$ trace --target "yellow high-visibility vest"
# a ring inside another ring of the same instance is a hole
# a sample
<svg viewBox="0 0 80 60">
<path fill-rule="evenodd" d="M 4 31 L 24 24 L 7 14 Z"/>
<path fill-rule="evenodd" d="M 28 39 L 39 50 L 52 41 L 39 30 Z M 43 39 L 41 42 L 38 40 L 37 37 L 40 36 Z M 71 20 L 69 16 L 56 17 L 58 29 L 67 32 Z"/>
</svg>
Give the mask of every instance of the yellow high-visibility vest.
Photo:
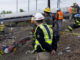
<svg viewBox="0 0 80 60">
<path fill-rule="evenodd" d="M 48 43 L 49 45 L 52 45 L 52 39 L 53 39 L 53 30 L 46 24 L 47 28 L 49 29 L 49 32 L 50 32 L 50 37 L 49 36 L 48 32 L 47 31 L 43 24 L 40 24 L 36 29 L 35 31 L 34 36 L 35 37 L 35 46 L 34 46 L 34 50 L 37 50 L 37 46 L 40 46 L 41 49 L 44 51 L 46 50 L 41 45 L 38 40 L 36 39 L 36 32 L 38 27 L 40 27 L 41 30 L 43 31 L 45 42 Z M 51 38 L 50 38 L 51 37 Z"/>
</svg>

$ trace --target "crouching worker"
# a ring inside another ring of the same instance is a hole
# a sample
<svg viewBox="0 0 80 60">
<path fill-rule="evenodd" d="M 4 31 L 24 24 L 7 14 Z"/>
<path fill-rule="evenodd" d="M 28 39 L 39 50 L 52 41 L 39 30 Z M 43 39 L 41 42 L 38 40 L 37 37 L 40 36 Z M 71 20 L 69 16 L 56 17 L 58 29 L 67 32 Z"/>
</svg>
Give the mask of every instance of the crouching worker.
<svg viewBox="0 0 80 60">
<path fill-rule="evenodd" d="M 80 27 L 80 14 L 76 14 L 74 17 L 75 23 L 67 27 L 69 28 L 65 30 L 67 31 L 72 31 L 72 30 Z"/>
<path fill-rule="evenodd" d="M 56 52 L 57 46 L 57 42 L 55 42 L 53 35 L 53 30 L 50 28 L 51 27 L 46 24 L 43 24 L 44 16 L 40 13 L 36 13 L 34 16 L 34 17 L 33 21 L 34 19 L 37 26 L 34 34 L 35 42 L 34 47 L 34 51 L 37 52 L 36 60 L 51 60 L 50 56 L 51 57 L 52 54 L 53 56 Z"/>
</svg>

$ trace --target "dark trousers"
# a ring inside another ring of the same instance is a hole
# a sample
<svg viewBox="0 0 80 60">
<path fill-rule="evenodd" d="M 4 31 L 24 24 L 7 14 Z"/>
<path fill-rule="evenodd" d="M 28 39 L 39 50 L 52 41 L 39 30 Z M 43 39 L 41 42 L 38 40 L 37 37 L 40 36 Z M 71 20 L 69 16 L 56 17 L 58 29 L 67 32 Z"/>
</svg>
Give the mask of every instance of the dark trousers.
<svg viewBox="0 0 80 60">
<path fill-rule="evenodd" d="M 58 31 L 62 30 L 62 20 L 57 20 L 56 24 L 57 28 L 56 26 L 56 31 Z"/>
</svg>

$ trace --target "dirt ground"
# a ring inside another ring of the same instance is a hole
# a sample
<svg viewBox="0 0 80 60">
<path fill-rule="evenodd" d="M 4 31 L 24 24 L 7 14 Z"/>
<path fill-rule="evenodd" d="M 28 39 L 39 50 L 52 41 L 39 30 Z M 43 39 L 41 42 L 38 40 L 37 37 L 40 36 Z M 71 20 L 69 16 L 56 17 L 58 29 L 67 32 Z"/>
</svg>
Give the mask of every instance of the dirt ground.
<svg viewBox="0 0 80 60">
<path fill-rule="evenodd" d="M 53 58 L 50 59 L 55 60 L 80 60 L 80 35 L 76 35 L 70 34 L 66 33 L 68 34 L 64 33 L 66 34 L 61 34 L 61 37 L 58 43 L 58 49 L 55 55 L 51 57 Z M 27 43 L 16 52 L 15 53 L 11 53 L 3 55 L 4 59 L 5 60 L 35 60 L 36 56 L 36 54 L 25 53 L 29 50 L 33 50 L 32 45 L 31 47 L 31 42 L 30 42 L 28 43 Z M 67 22 L 66 20 L 63 24 L 63 31 L 61 32 L 65 32 L 64 31 L 67 27 L 69 25 L 73 23 L 71 22 L 67 20 Z M 72 31 L 72 32 L 76 33 L 80 33 L 80 28 L 78 28 Z M 20 36 L 18 37 L 20 37 L 26 33 L 24 33 Z M 26 32 L 28 35 L 29 30 L 28 32 Z M 28 28 L 29 28 L 29 27 L 28 26 Z M 27 36 L 27 35 L 26 34 L 26 36 Z M 18 39 L 18 38 L 17 37 L 17 39 Z"/>
</svg>

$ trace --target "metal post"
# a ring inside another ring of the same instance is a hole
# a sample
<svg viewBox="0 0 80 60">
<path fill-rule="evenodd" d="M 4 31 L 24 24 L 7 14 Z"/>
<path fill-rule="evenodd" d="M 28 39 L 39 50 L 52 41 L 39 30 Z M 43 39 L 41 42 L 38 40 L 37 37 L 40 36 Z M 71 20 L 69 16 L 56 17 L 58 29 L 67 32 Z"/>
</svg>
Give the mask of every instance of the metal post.
<svg viewBox="0 0 80 60">
<path fill-rule="evenodd" d="M 50 0 L 48 0 L 48 6 L 50 9 Z"/>
<path fill-rule="evenodd" d="M 28 0 L 28 13 L 29 11 L 29 6 L 30 0 Z"/>
<path fill-rule="evenodd" d="M 60 0 L 57 0 L 57 8 L 60 8 Z"/>
<path fill-rule="evenodd" d="M 36 12 L 37 10 L 37 0 L 36 1 Z"/>
<path fill-rule="evenodd" d="M 16 0 L 16 11 L 18 14 L 18 0 Z"/>
<path fill-rule="evenodd" d="M 57 9 L 58 7 L 58 0 L 57 1 Z"/>
</svg>

